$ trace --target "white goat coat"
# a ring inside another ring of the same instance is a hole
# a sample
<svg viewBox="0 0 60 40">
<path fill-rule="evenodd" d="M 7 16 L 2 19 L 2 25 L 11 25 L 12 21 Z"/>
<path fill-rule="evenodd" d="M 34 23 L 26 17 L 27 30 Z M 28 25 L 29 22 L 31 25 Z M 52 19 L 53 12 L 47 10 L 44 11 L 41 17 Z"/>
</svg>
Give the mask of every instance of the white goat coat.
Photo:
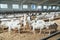
<svg viewBox="0 0 60 40">
<path fill-rule="evenodd" d="M 30 16 L 28 16 L 27 19 L 28 22 L 30 22 Z"/>
<path fill-rule="evenodd" d="M 19 24 L 19 20 L 15 20 L 17 21 L 13 21 L 12 24 L 11 24 L 13 29 L 18 28 L 19 30 L 20 26 L 21 25 L 17 25 Z"/>
<path fill-rule="evenodd" d="M 37 27 L 40 27 L 40 29 L 43 29 L 44 27 L 45 22 L 42 20 L 37 20 Z"/>
<path fill-rule="evenodd" d="M 28 15 L 24 14 L 24 28 L 26 24 L 26 16 Z"/>
<path fill-rule="evenodd" d="M 34 22 L 32 23 L 33 31 L 36 29 L 43 29 L 44 27 L 44 21 L 42 20 L 37 20 L 37 22 Z"/>
<path fill-rule="evenodd" d="M 17 21 L 12 21 L 2 22 L 2 26 L 3 25 L 5 24 L 8 28 L 9 27 L 8 31 L 12 31 L 10 30 L 12 29 L 18 28 L 18 31 L 20 29 L 20 25 L 17 24 L 19 24 L 19 20 L 15 20 Z"/>
</svg>

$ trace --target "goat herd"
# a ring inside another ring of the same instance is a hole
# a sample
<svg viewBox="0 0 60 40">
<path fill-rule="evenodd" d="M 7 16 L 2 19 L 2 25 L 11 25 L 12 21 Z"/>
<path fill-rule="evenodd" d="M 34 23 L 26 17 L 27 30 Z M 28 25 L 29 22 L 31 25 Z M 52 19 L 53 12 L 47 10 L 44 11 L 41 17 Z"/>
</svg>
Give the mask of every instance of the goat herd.
<svg viewBox="0 0 60 40">
<path fill-rule="evenodd" d="M 58 25 L 53 21 L 50 20 L 54 18 L 54 16 L 50 16 L 49 21 L 45 22 L 44 20 L 38 18 L 41 18 L 37 16 L 34 20 L 31 20 L 30 16 L 26 16 L 26 14 L 24 14 L 24 16 L 19 18 L 11 19 L 8 20 L 10 21 L 2 21 L 4 19 L 1 19 L 1 23 L 0 24 L 1 25 L 5 25 L 5 27 L 8 27 L 8 31 L 10 32 L 12 28 L 13 29 L 17 28 L 19 33 L 21 30 L 20 31 L 21 27 L 21 24 L 23 24 L 24 29 L 26 24 L 28 21 L 29 27 L 30 28 L 32 28 L 33 33 L 35 33 L 35 29 L 39 29 L 41 34 L 42 29 L 43 30 L 44 29 L 49 29 L 49 33 L 50 35 L 50 30 L 54 29 L 56 32 Z M 40 14 L 40 16 L 41 16 L 41 15 Z M 47 15 L 46 14 L 46 16 L 47 16 Z M 5 20 L 6 20 L 6 19 L 5 18 Z M 3 26 L 3 27 L 4 27 L 4 26 Z"/>
</svg>

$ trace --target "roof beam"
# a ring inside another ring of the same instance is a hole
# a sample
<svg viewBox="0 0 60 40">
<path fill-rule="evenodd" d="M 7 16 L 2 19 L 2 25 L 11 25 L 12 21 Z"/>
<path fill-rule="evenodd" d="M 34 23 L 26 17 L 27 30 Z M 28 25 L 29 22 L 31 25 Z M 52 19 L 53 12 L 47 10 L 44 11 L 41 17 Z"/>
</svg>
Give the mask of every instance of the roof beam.
<svg viewBox="0 0 60 40">
<path fill-rule="evenodd" d="M 28 0 L 24 0 L 20 3 L 22 4 L 26 2 Z"/>
<path fill-rule="evenodd" d="M 24 3 L 29 3 L 38 4 L 42 4 L 48 1 L 49 0 L 43 0 L 39 2 L 38 0 L 38 2 L 30 0 L 27 2 Z"/>
<path fill-rule="evenodd" d="M 55 6 L 55 4 L 60 5 L 58 4 L 60 1 L 57 1 L 53 3 L 50 5 L 54 4 Z"/>
<path fill-rule="evenodd" d="M 47 4 L 50 5 L 55 5 L 60 6 L 60 4 Z"/>
<path fill-rule="evenodd" d="M 39 3 L 37 4 L 42 4 L 48 1 L 49 0 L 45 0 Z"/>
<path fill-rule="evenodd" d="M 0 1 L 0 3 L 5 3 L 9 4 L 10 2 L 10 4 L 15 3 L 21 3 L 18 1 Z"/>
</svg>

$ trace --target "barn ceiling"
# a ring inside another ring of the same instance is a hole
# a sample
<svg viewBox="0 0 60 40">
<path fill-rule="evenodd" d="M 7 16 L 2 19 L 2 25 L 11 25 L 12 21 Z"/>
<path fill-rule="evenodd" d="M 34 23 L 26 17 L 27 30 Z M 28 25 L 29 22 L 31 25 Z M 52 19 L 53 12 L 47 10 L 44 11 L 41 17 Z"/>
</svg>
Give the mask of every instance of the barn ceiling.
<svg viewBox="0 0 60 40">
<path fill-rule="evenodd" d="M 60 5 L 60 0 L 0 0 L 0 3 L 14 3 L 25 4 L 32 4 L 43 5 Z"/>
</svg>

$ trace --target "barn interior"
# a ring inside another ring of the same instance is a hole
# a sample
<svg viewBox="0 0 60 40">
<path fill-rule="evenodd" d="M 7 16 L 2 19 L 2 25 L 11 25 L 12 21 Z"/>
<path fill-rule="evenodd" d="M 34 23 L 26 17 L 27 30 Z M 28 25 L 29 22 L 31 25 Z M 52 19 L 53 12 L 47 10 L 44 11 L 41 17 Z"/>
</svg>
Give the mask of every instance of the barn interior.
<svg viewBox="0 0 60 40">
<path fill-rule="evenodd" d="M 60 40 L 60 0 L 0 0 L 0 40 Z"/>
</svg>

